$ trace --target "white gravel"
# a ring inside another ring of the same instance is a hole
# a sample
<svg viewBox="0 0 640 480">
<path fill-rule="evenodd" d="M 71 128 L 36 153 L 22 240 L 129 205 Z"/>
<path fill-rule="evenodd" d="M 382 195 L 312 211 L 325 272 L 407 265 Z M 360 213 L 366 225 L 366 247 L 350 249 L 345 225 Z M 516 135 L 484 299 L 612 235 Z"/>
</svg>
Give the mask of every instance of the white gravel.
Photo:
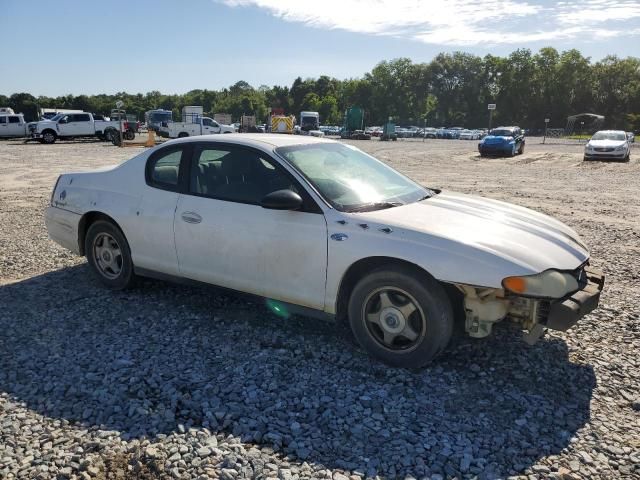
<svg viewBox="0 0 640 480">
<path fill-rule="evenodd" d="M 207 478 L 354 479 L 367 477 L 398 478 L 640 478 L 640 188 L 640 152 L 634 148 L 631 164 L 582 163 L 580 146 L 540 145 L 531 138 L 524 155 L 509 159 L 479 159 L 474 150 L 476 142 L 440 141 L 356 142 L 361 147 L 427 185 L 503 199 L 549 213 L 575 228 L 592 248 L 593 264 L 605 270 L 607 281 L 599 309 L 566 334 L 551 333 L 531 348 L 522 343 L 519 331 L 505 322 L 486 340 L 456 339 L 444 356 L 418 373 L 388 368 L 373 361 L 337 334 L 334 325 L 307 318 L 282 319 L 271 315 L 263 305 L 217 292 L 146 280 L 132 291 L 112 293 L 102 289 L 90 276 L 84 260 L 73 256 L 47 239 L 42 213 L 59 172 L 103 166 L 132 157 L 139 149 L 121 149 L 102 143 L 72 142 L 49 146 L 0 141 L 0 478 Z"/>
</svg>

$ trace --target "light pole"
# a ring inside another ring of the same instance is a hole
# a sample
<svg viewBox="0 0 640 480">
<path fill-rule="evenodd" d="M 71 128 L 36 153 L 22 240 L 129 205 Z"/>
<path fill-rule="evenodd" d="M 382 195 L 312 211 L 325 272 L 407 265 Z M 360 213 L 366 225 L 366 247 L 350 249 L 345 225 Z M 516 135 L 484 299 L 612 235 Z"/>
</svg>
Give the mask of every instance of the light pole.
<svg viewBox="0 0 640 480">
<path fill-rule="evenodd" d="M 543 140 L 543 144 L 545 143 L 547 134 L 548 124 L 550 120 L 549 118 L 545 118 L 544 120 L 545 124 L 545 128 Z"/>
<path fill-rule="evenodd" d="M 492 99 L 495 99 L 499 90 L 498 82 L 502 72 L 488 72 L 488 79 L 489 81 L 488 86 Z M 496 110 L 496 103 L 488 103 L 489 117 L 489 132 L 490 134 L 492 123 L 492 119 L 493 111 Z"/>
</svg>

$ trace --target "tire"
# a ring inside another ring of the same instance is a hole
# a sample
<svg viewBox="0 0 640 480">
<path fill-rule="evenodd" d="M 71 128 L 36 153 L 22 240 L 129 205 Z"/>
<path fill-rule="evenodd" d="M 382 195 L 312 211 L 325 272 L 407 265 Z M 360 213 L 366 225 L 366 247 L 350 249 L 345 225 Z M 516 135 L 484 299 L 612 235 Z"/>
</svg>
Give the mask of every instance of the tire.
<svg viewBox="0 0 640 480">
<path fill-rule="evenodd" d="M 623 162 L 630 162 L 630 151 L 625 158 L 624 157 Z"/>
<path fill-rule="evenodd" d="M 121 290 L 131 286 L 135 278 L 130 250 L 127 241 L 120 229 L 110 221 L 98 220 L 89 227 L 85 239 L 85 253 L 89 264 L 94 274 L 106 288 L 113 290 Z"/>
<path fill-rule="evenodd" d="M 446 348 L 452 335 L 454 319 L 451 303 L 442 286 L 432 277 L 425 272 L 421 273 L 403 266 L 389 266 L 375 270 L 363 278 L 356 284 L 349 300 L 348 310 L 351 329 L 357 341 L 367 353 L 389 365 L 404 368 L 422 368 Z"/>
<path fill-rule="evenodd" d="M 178 138 L 184 138 L 189 136 L 189 134 L 185 132 L 182 132 L 178 134 Z"/>
<path fill-rule="evenodd" d="M 512 148 L 511 152 L 508 153 L 509 158 L 510 157 L 514 157 L 516 154 L 516 150 L 515 143 Z"/>
<path fill-rule="evenodd" d="M 56 134 L 52 131 L 50 130 L 46 130 L 42 135 L 42 143 L 47 144 L 54 144 L 57 138 Z"/>
<path fill-rule="evenodd" d="M 583 162 L 585 162 L 589 161 L 589 158 L 587 156 L 583 156 Z"/>
<path fill-rule="evenodd" d="M 136 139 L 135 138 L 135 132 L 132 130 L 128 130 L 123 133 L 123 138 L 128 141 Z"/>
<path fill-rule="evenodd" d="M 518 153 L 519 155 L 520 153 L 520 155 L 524 153 L 524 149 L 525 145 L 526 144 L 522 143 L 519 148 Z"/>
</svg>

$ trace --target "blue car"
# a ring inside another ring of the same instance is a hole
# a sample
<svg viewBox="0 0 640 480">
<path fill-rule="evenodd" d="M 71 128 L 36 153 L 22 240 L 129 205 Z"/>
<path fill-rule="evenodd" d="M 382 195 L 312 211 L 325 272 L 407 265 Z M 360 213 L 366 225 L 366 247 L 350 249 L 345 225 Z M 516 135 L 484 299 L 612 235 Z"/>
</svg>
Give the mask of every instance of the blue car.
<svg viewBox="0 0 640 480">
<path fill-rule="evenodd" d="M 524 133 L 520 127 L 513 126 L 511 127 L 499 127 L 490 131 L 488 135 L 484 137 L 478 145 L 478 150 L 481 156 L 495 155 L 512 156 L 523 153 L 525 145 Z"/>
</svg>

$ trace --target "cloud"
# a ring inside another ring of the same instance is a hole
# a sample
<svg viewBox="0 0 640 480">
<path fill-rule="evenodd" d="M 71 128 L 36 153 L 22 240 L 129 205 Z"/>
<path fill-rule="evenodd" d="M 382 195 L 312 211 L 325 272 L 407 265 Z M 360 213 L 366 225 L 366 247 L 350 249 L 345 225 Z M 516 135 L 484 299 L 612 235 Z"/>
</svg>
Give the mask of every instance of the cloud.
<svg viewBox="0 0 640 480">
<path fill-rule="evenodd" d="M 409 38 L 429 44 L 446 44 L 460 46 L 509 44 L 520 45 L 526 43 L 578 38 L 588 32 L 592 38 L 608 38 L 626 35 L 637 35 L 637 29 L 614 28 L 604 24 L 628 22 L 640 18 L 640 3 L 633 1 L 597 0 L 557 2 L 551 6 L 538 2 L 506 0 L 488 0 L 481 3 L 469 0 L 325 0 L 321 1 L 305 0 L 214 0 L 230 7 L 258 7 L 285 21 L 300 23 L 316 28 L 337 29 L 358 33 Z"/>
</svg>

